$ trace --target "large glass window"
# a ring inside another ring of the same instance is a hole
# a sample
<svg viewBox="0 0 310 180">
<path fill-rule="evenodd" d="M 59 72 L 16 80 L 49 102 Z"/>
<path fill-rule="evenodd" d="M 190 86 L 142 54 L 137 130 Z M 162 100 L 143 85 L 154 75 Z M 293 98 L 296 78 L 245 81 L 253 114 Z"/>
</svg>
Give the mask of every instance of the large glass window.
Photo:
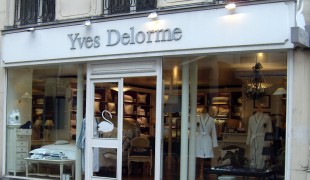
<svg viewBox="0 0 310 180">
<path fill-rule="evenodd" d="M 74 65 L 58 65 L 54 66 L 12 68 L 8 69 L 7 116 L 7 136 L 6 157 L 9 161 L 6 161 L 6 174 L 22 176 L 40 177 L 38 176 L 54 177 L 75 176 L 75 160 L 81 158 L 77 153 L 76 147 L 77 133 L 81 131 L 82 119 L 85 111 L 83 107 L 85 100 L 84 82 L 85 75 L 81 74 L 82 83 L 78 84 L 77 70 L 78 66 Z M 78 103 L 79 96 L 82 100 L 82 104 Z M 79 130 L 76 129 L 78 124 L 80 124 Z M 84 69 L 82 64 L 79 68 Z"/>
<path fill-rule="evenodd" d="M 164 126 L 163 134 L 164 142 L 164 156 L 163 179 L 172 179 L 176 176 L 182 177 L 187 176 L 191 179 L 217 179 L 217 176 L 228 175 L 233 179 L 240 177 L 271 177 L 275 176 L 279 177 L 284 175 L 284 163 L 286 104 L 286 72 L 287 68 L 286 61 L 286 52 L 280 52 L 268 53 L 260 52 L 258 53 L 212 55 L 196 57 L 165 58 L 163 64 L 165 89 Z"/>
<path fill-rule="evenodd" d="M 105 140 L 109 143 L 119 139 L 122 145 L 121 151 L 122 165 L 122 179 L 134 179 L 141 178 L 154 179 L 155 157 L 156 92 L 156 77 L 125 77 L 123 87 L 123 104 L 119 105 L 119 82 L 107 81 L 93 83 L 94 97 L 91 101 L 94 108 L 93 119 L 89 120 L 85 119 L 86 107 L 86 70 L 84 65 L 67 65 L 38 66 L 8 69 L 7 117 L 7 129 L 6 158 L 11 160 L 6 162 L 6 174 L 10 175 L 34 178 L 64 178 L 69 177 L 73 180 L 76 175 L 84 178 L 86 164 L 84 155 L 86 134 L 85 129 L 87 123 L 93 124 L 93 133 L 90 138 L 98 140 Z M 92 150 L 93 176 L 115 178 L 117 174 L 118 154 L 118 149 L 95 145 Z M 117 136 L 119 130 L 118 115 L 123 115 L 122 136 Z M 123 106 L 123 113 L 119 112 L 119 106 Z M 76 72 L 84 72 L 79 74 Z"/>
</svg>

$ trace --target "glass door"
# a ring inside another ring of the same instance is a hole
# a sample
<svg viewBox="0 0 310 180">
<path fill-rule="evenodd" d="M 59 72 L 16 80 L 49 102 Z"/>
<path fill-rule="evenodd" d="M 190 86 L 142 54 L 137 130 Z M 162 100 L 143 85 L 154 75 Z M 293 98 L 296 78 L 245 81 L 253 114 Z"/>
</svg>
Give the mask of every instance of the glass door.
<svg viewBox="0 0 310 180">
<path fill-rule="evenodd" d="M 91 137 L 86 143 L 85 163 L 87 170 L 85 170 L 85 179 L 121 179 L 122 171 L 122 150 L 123 108 L 123 78 L 118 78 L 116 79 L 103 79 L 91 80 L 91 81 L 87 95 L 86 118 L 83 122 L 83 125 L 86 125 L 86 137 Z"/>
<path fill-rule="evenodd" d="M 162 157 L 162 141 L 161 137 L 162 115 L 162 92 L 161 59 L 151 59 L 141 60 L 126 60 L 97 62 L 89 63 L 87 69 L 86 129 L 85 162 L 85 179 L 121 179 L 125 180 L 134 179 L 161 179 Z"/>
</svg>

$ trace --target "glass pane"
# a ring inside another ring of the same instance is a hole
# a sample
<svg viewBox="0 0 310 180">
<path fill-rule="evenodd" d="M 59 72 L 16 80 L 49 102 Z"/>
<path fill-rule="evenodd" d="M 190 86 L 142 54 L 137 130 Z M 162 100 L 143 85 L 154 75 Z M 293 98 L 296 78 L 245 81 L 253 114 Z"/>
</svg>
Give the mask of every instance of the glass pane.
<svg viewBox="0 0 310 180">
<path fill-rule="evenodd" d="M 286 96 L 277 89 L 287 86 L 286 81 L 287 59 L 286 52 L 267 52 L 269 53 L 236 54 L 216 55 L 203 57 L 198 60 L 190 60 L 186 62 L 181 58 L 164 58 L 164 81 L 165 85 L 164 124 L 163 136 L 164 140 L 164 150 L 163 179 L 169 179 L 183 175 L 180 169 L 183 163 L 188 163 L 187 170 L 189 179 L 215 179 L 225 171 L 235 175 L 244 176 L 245 172 L 255 176 L 263 175 L 269 178 L 276 170 L 280 176 L 284 174 L 284 163 L 276 156 L 282 153 L 285 146 L 285 132 Z M 186 143 L 190 146 L 187 156 L 189 162 L 182 162 L 180 155 L 180 148 L 182 143 Z M 193 86 L 189 88 L 189 92 L 182 92 L 182 86 L 187 83 L 191 85 L 197 81 L 197 92 Z M 181 104 L 187 106 L 189 111 L 188 115 L 184 118 L 180 110 Z M 180 142 L 180 133 L 188 137 L 188 142 Z M 189 82 L 182 82 L 182 74 L 189 76 Z M 189 102 L 181 102 L 180 96 L 188 97 Z M 185 124 L 188 128 L 184 133 L 180 130 Z M 188 72 L 183 69 L 183 65 L 188 65 Z M 197 73 L 197 79 L 192 78 Z M 195 92 L 197 96 L 192 96 Z"/>
<path fill-rule="evenodd" d="M 130 77 L 124 78 L 124 98 L 123 106 L 124 104 L 123 131 L 123 141 L 122 145 L 123 151 L 122 159 L 123 175 L 122 179 L 126 180 L 135 179 L 144 179 L 149 180 L 154 179 L 155 155 L 155 138 L 156 108 L 156 77 Z"/>
<path fill-rule="evenodd" d="M 12 68 L 8 69 L 7 113 L 6 158 L 11 160 L 6 162 L 6 174 L 9 175 L 43 179 L 50 177 L 53 179 L 61 177 L 61 173 L 72 177 L 73 172 L 72 167 L 77 164 L 76 159 L 82 157 L 76 157 L 76 138 L 77 133 L 81 132 L 81 129 L 77 129 L 78 125 L 82 126 L 83 117 L 77 117 L 77 114 L 81 116 L 86 113 L 83 108 L 85 101 L 83 102 L 85 91 L 84 84 L 77 85 L 77 65 L 64 64 L 60 65 L 38 66 L 23 68 Z M 81 103 L 77 103 L 77 99 L 81 99 Z M 63 166 L 62 172 L 60 168 L 61 163 Z"/>
<path fill-rule="evenodd" d="M 117 120 L 118 114 L 117 116 L 118 104 L 118 83 L 108 83 L 103 82 L 99 83 L 95 83 L 94 86 L 94 117 L 95 117 L 93 122 L 94 124 L 94 137 L 97 138 L 117 138 Z"/>
<path fill-rule="evenodd" d="M 117 149 L 113 148 L 93 148 L 93 172 L 94 176 L 105 177 L 116 178 L 117 160 Z"/>
</svg>

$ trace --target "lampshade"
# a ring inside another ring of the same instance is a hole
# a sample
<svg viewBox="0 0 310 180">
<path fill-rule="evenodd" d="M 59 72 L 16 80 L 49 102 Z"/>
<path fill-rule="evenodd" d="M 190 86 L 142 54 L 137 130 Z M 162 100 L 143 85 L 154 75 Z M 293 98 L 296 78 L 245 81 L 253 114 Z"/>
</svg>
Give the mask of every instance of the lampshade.
<svg viewBox="0 0 310 180">
<path fill-rule="evenodd" d="M 48 128 L 52 128 L 54 125 L 52 120 L 46 120 L 45 124 L 43 125 Z"/>
<path fill-rule="evenodd" d="M 286 94 L 286 89 L 285 89 L 282 87 L 278 88 L 276 90 L 272 95 L 282 95 Z"/>
<path fill-rule="evenodd" d="M 179 95 L 169 95 L 168 98 L 167 102 L 164 107 L 164 112 L 166 113 L 171 112 L 169 113 L 181 112 L 181 96 Z"/>
<path fill-rule="evenodd" d="M 37 119 L 34 124 L 33 126 L 36 128 L 41 127 L 42 123 L 42 119 Z"/>
<path fill-rule="evenodd" d="M 23 99 L 31 99 L 32 97 L 32 95 L 30 93 L 26 92 L 20 97 Z"/>
<path fill-rule="evenodd" d="M 132 89 L 129 87 L 123 87 L 123 92 L 130 90 Z M 119 87 L 114 87 L 110 88 L 116 91 L 120 90 L 119 89 Z"/>
</svg>

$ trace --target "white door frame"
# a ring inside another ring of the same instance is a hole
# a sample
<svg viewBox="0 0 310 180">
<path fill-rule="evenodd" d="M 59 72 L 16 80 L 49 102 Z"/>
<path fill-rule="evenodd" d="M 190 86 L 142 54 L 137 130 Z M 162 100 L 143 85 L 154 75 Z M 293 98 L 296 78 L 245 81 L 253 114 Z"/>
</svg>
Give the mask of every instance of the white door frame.
<svg viewBox="0 0 310 180">
<path fill-rule="evenodd" d="M 95 83 L 110 83 L 116 82 L 119 88 L 118 95 L 118 104 L 123 104 L 123 78 L 118 78 L 112 79 L 99 79 L 91 80 L 87 86 L 87 92 L 86 113 L 86 117 L 87 121 L 92 123 L 86 123 L 86 137 L 88 137 L 86 142 L 85 157 L 85 179 L 103 179 L 98 177 L 93 177 L 92 172 L 93 174 L 93 153 L 92 148 L 98 148 L 102 147 L 107 148 L 113 148 L 117 149 L 117 170 L 116 179 L 120 179 L 122 175 L 122 131 L 118 130 L 117 133 L 117 138 L 97 138 L 93 136 L 94 128 L 93 124 L 94 122 L 94 107 Z M 117 129 L 123 129 L 123 122 L 121 117 L 123 117 L 123 106 L 119 105 L 117 110 L 118 114 L 118 124 Z M 114 179 L 116 178 L 104 178 L 107 179 Z"/>
<path fill-rule="evenodd" d="M 119 86 L 121 90 L 123 86 L 123 77 L 129 77 L 156 76 L 156 111 L 155 148 L 155 154 L 154 163 L 155 161 L 154 179 L 158 180 L 162 179 L 162 171 L 161 169 L 163 161 L 162 151 L 163 143 L 162 129 L 163 125 L 163 97 L 162 74 L 162 59 L 158 58 L 146 58 L 142 59 L 137 59 L 115 60 L 108 61 L 92 62 L 87 64 L 87 74 L 86 93 L 87 91 L 86 100 L 86 118 L 93 118 L 94 106 L 93 101 L 94 95 L 94 90 L 92 90 L 94 82 L 100 82 L 108 80 L 115 80 L 120 82 Z M 86 146 L 85 157 L 92 157 L 92 147 L 94 147 L 93 143 L 97 143 L 98 140 L 92 138 L 92 127 L 86 126 L 86 138 L 85 142 Z M 122 131 L 118 131 L 118 143 L 114 144 L 113 147 L 118 147 L 117 156 L 117 165 L 120 166 L 120 170 L 117 171 L 117 179 L 121 179 L 122 171 L 121 173 L 122 157 Z M 92 161 L 89 160 L 92 158 L 85 158 L 85 179 L 103 179 L 101 178 L 96 178 L 92 177 Z M 119 114 L 118 124 L 122 126 L 122 118 L 123 114 Z M 118 98 L 118 103 L 122 103 L 123 99 L 122 93 L 119 99 Z M 97 144 L 106 145 L 108 144 L 99 142 Z M 121 110 L 119 111 L 123 112 L 122 106 L 118 106 Z M 104 146 L 105 147 L 109 147 L 112 145 Z M 119 129 L 123 127 L 118 126 Z"/>
</svg>

